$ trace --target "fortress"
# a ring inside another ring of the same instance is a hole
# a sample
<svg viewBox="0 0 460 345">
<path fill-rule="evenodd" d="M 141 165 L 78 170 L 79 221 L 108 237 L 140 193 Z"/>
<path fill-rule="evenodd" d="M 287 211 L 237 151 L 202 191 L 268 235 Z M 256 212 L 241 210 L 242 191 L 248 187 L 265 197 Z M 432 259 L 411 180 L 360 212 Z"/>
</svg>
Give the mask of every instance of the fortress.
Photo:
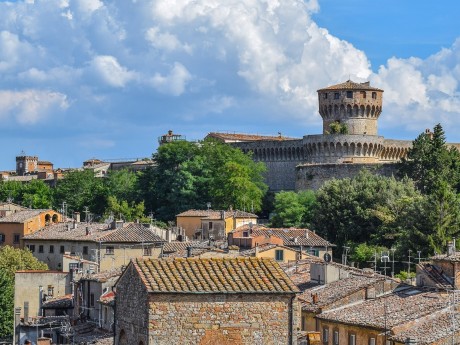
<svg viewBox="0 0 460 345">
<path fill-rule="evenodd" d="M 371 87 L 369 82 L 357 83 L 350 80 L 343 83 L 331 86 L 318 90 L 319 112 L 323 120 L 323 133 L 318 135 L 306 135 L 302 138 L 292 138 L 280 136 L 267 136 L 210 132 L 207 137 L 211 137 L 230 144 L 246 152 L 253 151 L 253 160 L 265 162 L 267 169 L 266 182 L 272 191 L 317 189 L 326 181 L 333 178 L 354 177 L 361 169 L 367 169 L 378 175 L 391 176 L 396 172 L 396 164 L 401 158 L 406 156 L 409 149 L 412 145 L 412 141 L 386 139 L 378 134 L 378 119 L 382 111 L 383 90 Z M 455 147 L 460 148 L 460 144 L 448 144 Z"/>
</svg>

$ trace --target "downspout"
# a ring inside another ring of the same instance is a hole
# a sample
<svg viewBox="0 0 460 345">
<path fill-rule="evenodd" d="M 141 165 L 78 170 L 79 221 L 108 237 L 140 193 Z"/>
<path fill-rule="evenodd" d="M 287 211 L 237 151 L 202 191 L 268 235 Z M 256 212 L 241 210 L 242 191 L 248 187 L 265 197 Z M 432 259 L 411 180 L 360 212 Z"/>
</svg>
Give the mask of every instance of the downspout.
<svg viewBox="0 0 460 345">
<path fill-rule="evenodd" d="M 294 333 L 293 331 L 294 327 L 293 323 L 294 321 L 294 310 L 293 306 L 294 300 L 296 297 L 296 295 L 295 295 L 290 298 L 289 311 L 289 339 L 288 343 L 289 345 L 293 345 L 294 344 L 293 341 Z"/>
<path fill-rule="evenodd" d="M 117 320 L 116 315 L 117 315 L 116 311 L 117 305 L 117 296 L 115 292 L 114 300 L 113 311 L 114 311 L 113 318 L 113 325 L 112 329 L 113 335 L 113 344 L 116 344 L 116 324 Z M 112 291 L 114 291 L 114 286 L 112 286 Z"/>
</svg>

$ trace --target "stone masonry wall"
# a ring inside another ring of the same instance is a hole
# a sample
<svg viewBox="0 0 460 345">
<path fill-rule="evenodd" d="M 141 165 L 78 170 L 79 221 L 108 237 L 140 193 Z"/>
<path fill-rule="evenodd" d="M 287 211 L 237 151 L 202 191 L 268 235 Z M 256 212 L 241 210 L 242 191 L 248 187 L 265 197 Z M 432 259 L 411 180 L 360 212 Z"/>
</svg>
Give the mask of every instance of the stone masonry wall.
<svg viewBox="0 0 460 345">
<path fill-rule="evenodd" d="M 397 171 L 397 164 L 386 163 L 388 164 L 309 164 L 301 165 L 296 168 L 297 173 L 296 176 L 296 191 L 312 189 L 317 191 L 325 182 L 334 178 L 339 179 L 355 177 L 362 169 L 367 169 L 372 173 L 378 175 L 387 176 L 389 177 L 395 175 Z"/>
<path fill-rule="evenodd" d="M 218 294 L 214 295 L 204 294 L 151 294 L 149 301 L 150 308 L 149 315 L 149 344 L 191 344 L 201 344 L 238 345 L 243 344 L 252 345 L 289 344 L 289 314 L 291 297 L 287 295 L 237 294 Z M 293 332 L 296 333 L 299 322 L 300 310 L 294 300 L 295 309 Z"/>
<path fill-rule="evenodd" d="M 116 285 L 117 292 L 116 299 L 116 305 L 115 316 L 116 328 L 115 345 L 139 344 L 141 340 L 144 344 L 148 344 L 148 305 L 147 292 L 145 287 L 141 281 L 138 274 L 134 270 L 133 265 L 129 265 Z M 120 336 L 124 333 L 124 340 L 120 340 Z"/>
</svg>

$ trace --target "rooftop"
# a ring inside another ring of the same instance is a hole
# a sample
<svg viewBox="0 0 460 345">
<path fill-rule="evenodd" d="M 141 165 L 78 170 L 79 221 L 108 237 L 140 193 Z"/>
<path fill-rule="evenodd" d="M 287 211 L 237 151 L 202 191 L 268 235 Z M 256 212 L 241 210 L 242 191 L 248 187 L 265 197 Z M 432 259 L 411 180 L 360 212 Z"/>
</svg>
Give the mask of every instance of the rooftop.
<svg viewBox="0 0 460 345">
<path fill-rule="evenodd" d="M 0 223 L 23 223 L 28 220 L 32 218 L 36 217 L 43 213 L 48 212 L 53 212 L 54 214 L 54 211 L 49 209 L 36 209 L 32 210 L 30 209 L 26 209 L 24 210 L 18 211 L 2 218 L 0 218 Z"/>
<path fill-rule="evenodd" d="M 149 292 L 154 293 L 249 293 L 292 294 L 300 291 L 275 261 L 271 259 L 245 258 L 217 258 L 210 259 L 192 258 L 180 259 L 171 260 L 151 259 L 134 259 L 132 263 L 140 275 Z"/>
<path fill-rule="evenodd" d="M 250 237 L 263 236 L 267 237 L 274 236 L 282 239 L 285 246 L 296 246 L 331 247 L 335 246 L 312 231 L 308 229 L 288 228 L 267 228 L 263 226 L 253 225 L 252 227 L 252 231 L 249 235 Z M 236 238 L 235 234 L 242 235 L 242 231 L 243 232 L 249 231 L 250 227 L 249 225 L 244 225 L 233 231 L 234 237 Z"/>
<path fill-rule="evenodd" d="M 238 142 L 261 141 L 273 141 L 294 140 L 298 140 L 298 138 L 294 138 L 283 136 L 280 133 L 278 136 L 262 135 L 249 134 L 239 133 L 229 133 L 215 132 L 211 132 L 206 136 L 209 137 L 214 138 L 222 140 L 226 142 Z"/>
<path fill-rule="evenodd" d="M 99 237 L 98 236 L 98 241 L 105 242 L 128 243 L 138 243 L 167 242 L 161 238 L 161 237 L 154 233 L 152 229 L 141 224 L 137 223 L 130 223 L 128 225 Z"/>
<path fill-rule="evenodd" d="M 410 287 L 405 288 L 397 288 L 392 293 L 373 299 L 365 300 L 364 302 L 324 312 L 316 316 L 324 320 L 381 329 L 388 328 L 392 328 L 401 324 L 429 315 L 435 311 L 445 308 L 449 305 L 449 295 L 420 288 Z"/>
<path fill-rule="evenodd" d="M 377 88 L 371 87 L 369 82 L 359 83 L 354 82 L 350 80 L 347 80 L 346 82 L 330 86 L 317 90 L 319 93 L 319 91 L 340 90 L 361 90 L 378 91 L 383 92 L 383 90 Z"/>
<path fill-rule="evenodd" d="M 47 300 L 43 302 L 42 307 L 44 309 L 64 309 L 73 308 L 73 298 L 72 294 L 68 294 L 70 295 L 61 296 L 53 298 L 47 299 Z"/>
<path fill-rule="evenodd" d="M 193 209 L 181 213 L 175 216 L 178 217 L 199 217 L 209 219 L 221 219 L 223 213 L 225 219 L 233 217 L 240 218 L 258 218 L 258 216 L 252 213 L 236 210 L 197 210 Z"/>
</svg>

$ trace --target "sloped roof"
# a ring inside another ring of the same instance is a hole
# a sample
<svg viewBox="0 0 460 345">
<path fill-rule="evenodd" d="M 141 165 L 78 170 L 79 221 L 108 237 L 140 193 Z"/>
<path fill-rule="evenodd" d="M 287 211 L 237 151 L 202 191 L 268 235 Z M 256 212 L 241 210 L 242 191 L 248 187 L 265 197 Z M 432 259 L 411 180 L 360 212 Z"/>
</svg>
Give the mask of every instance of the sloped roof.
<svg viewBox="0 0 460 345">
<path fill-rule="evenodd" d="M 205 138 L 215 138 L 227 142 L 240 142 L 263 141 L 274 141 L 293 140 L 297 140 L 297 138 L 293 138 L 280 135 L 276 136 L 251 134 L 236 133 L 210 132 Z"/>
<path fill-rule="evenodd" d="M 407 322 L 415 320 L 433 313 L 434 311 L 446 308 L 449 304 L 449 296 L 440 292 L 428 291 L 421 288 L 412 287 L 402 290 L 396 289 L 393 293 L 374 299 L 370 299 L 360 303 L 342 308 L 326 311 L 318 315 L 317 318 L 332 321 L 355 325 L 364 326 L 383 329 L 385 326 L 391 328 Z"/>
<path fill-rule="evenodd" d="M 197 248 L 197 247 L 204 248 L 209 246 L 208 241 L 203 242 L 197 241 L 190 241 L 186 242 L 176 241 L 172 241 L 168 243 L 166 243 L 163 247 L 163 253 L 170 253 L 182 250 L 186 250 L 188 247 Z"/>
<path fill-rule="evenodd" d="M 99 302 L 102 304 L 113 306 L 114 306 L 115 302 L 115 293 L 112 291 L 110 290 L 101 295 L 98 302 Z"/>
<path fill-rule="evenodd" d="M 148 228 L 141 224 L 133 223 L 128 225 L 107 234 L 102 235 L 98 237 L 98 241 L 105 242 L 129 243 L 152 242 L 167 242 L 152 231 L 152 229 Z"/>
<path fill-rule="evenodd" d="M 61 296 L 49 299 L 43 302 L 42 307 L 44 309 L 66 309 L 73 308 L 73 299 L 72 294 L 68 294 L 70 295 Z"/>
<path fill-rule="evenodd" d="M 30 210 L 32 209 L 27 209 L 25 210 L 21 210 L 2 218 L 0 218 L 0 223 L 22 223 L 30 219 L 38 216 L 43 213 L 48 212 L 54 212 L 53 210 L 47 209 L 38 209 Z"/>
<path fill-rule="evenodd" d="M 253 225 L 251 234 L 248 235 L 252 237 L 259 236 L 266 236 L 264 237 L 274 236 L 282 239 L 285 246 L 294 246 L 331 247 L 335 246 L 312 231 L 308 229 L 290 228 L 267 228 L 263 226 Z M 250 225 L 245 225 L 236 229 L 233 233 L 241 233 L 250 229 Z"/>
<path fill-rule="evenodd" d="M 357 83 L 350 80 L 347 80 L 346 82 L 330 86 L 317 90 L 318 92 L 320 91 L 337 90 L 353 90 L 374 91 L 378 91 L 383 92 L 383 90 L 381 89 L 375 88 L 370 86 L 369 82 L 361 83 Z"/>
<path fill-rule="evenodd" d="M 178 217 L 198 217 L 210 219 L 220 219 L 223 212 L 225 219 L 233 217 L 240 218 L 258 218 L 258 216 L 252 213 L 247 212 L 238 210 L 226 210 L 228 211 L 222 210 L 198 210 L 192 209 L 183 212 L 175 216 Z"/>
<path fill-rule="evenodd" d="M 300 292 L 286 274 L 274 260 L 265 258 L 215 258 L 211 259 L 199 258 L 178 259 L 171 260 L 151 259 L 133 259 L 132 263 L 139 274 L 149 293 L 249 293 L 290 294 Z"/>
</svg>

